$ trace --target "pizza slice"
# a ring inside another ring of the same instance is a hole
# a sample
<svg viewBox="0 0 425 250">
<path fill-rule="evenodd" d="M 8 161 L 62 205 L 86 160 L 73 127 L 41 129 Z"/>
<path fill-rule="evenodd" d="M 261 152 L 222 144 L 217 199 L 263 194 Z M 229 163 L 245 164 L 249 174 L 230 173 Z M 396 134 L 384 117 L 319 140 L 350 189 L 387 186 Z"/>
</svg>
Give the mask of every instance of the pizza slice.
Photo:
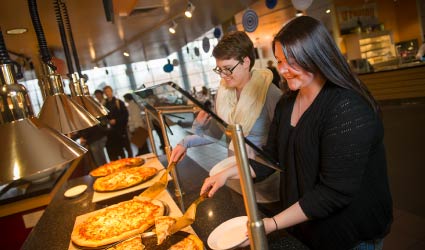
<svg viewBox="0 0 425 250">
<path fill-rule="evenodd" d="M 112 247 L 107 249 L 108 250 L 144 250 L 145 248 L 144 244 L 143 246 L 141 235 L 134 237 L 124 241 Z"/>
<path fill-rule="evenodd" d="M 115 191 L 123 189 L 137 185 L 146 181 L 150 179 L 158 173 L 158 169 L 151 167 L 147 167 L 141 166 L 143 167 L 134 167 L 122 170 L 97 179 L 95 181 L 93 184 L 93 188 L 95 191 L 102 192 Z"/>
<path fill-rule="evenodd" d="M 105 176 L 118 171 L 128 168 L 132 166 L 137 166 L 142 165 L 145 161 L 141 158 L 136 157 L 132 158 L 125 158 L 110 162 L 100 166 L 90 172 L 90 175 L 94 177 L 100 177 Z"/>
<path fill-rule="evenodd" d="M 196 236 L 192 234 L 191 234 L 169 248 L 169 250 L 202 250 L 204 249 L 203 242 Z"/>
<path fill-rule="evenodd" d="M 156 218 L 155 219 L 155 230 L 157 237 L 157 244 L 159 245 L 163 243 L 166 238 L 170 235 L 170 231 L 172 227 L 176 222 L 176 219 L 172 217 L 168 216 L 161 216 Z"/>
</svg>

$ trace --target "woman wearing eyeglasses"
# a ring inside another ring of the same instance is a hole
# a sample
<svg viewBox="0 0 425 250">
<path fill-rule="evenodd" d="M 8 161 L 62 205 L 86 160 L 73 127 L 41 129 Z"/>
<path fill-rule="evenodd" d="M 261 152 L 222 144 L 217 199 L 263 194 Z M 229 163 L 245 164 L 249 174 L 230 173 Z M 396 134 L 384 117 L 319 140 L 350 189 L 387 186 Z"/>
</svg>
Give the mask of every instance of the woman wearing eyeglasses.
<svg viewBox="0 0 425 250">
<path fill-rule="evenodd" d="M 383 142 L 383 125 L 379 113 L 379 107 L 367 88 L 352 71 L 324 25 L 312 17 L 304 16 L 292 20 L 282 28 L 273 41 L 273 47 L 280 74 L 286 79 L 289 87 L 293 92 L 278 103 L 265 150 L 279 161 L 284 170 L 281 174 L 281 212 L 270 218 L 263 219 L 266 234 L 281 229 L 286 229 L 302 242 L 314 250 L 382 250 L 383 238 L 388 234 L 392 221 L 392 200 L 389 188 L 385 150 Z M 209 196 L 213 195 L 225 180 L 220 175 L 207 178 L 202 188 L 201 193 L 212 186 Z M 257 177 L 266 174 L 264 168 L 254 168 Z M 280 245 L 271 243 L 269 249 L 282 249 Z"/>
<path fill-rule="evenodd" d="M 257 146 L 261 148 L 265 143 L 267 139 L 268 128 L 273 118 L 275 107 L 282 94 L 280 90 L 272 83 L 273 75 L 271 71 L 267 69 L 253 69 L 255 61 L 255 56 L 254 47 L 252 42 L 245 32 L 239 31 L 226 33 L 214 49 L 212 53 L 216 60 L 216 67 L 212 70 L 221 76 L 221 80 L 216 99 L 216 114 L 222 119 L 229 124 L 241 124 L 245 137 Z M 186 137 L 176 145 L 171 154 L 171 161 L 177 161 L 183 156 L 188 148 L 195 146 L 203 145 L 212 142 L 202 137 L 195 135 Z M 208 121 L 206 113 L 201 111 L 194 123 L 195 130 L 202 129 Z M 252 155 L 252 150 L 247 154 Z M 236 167 L 233 171 L 237 172 Z"/>
</svg>

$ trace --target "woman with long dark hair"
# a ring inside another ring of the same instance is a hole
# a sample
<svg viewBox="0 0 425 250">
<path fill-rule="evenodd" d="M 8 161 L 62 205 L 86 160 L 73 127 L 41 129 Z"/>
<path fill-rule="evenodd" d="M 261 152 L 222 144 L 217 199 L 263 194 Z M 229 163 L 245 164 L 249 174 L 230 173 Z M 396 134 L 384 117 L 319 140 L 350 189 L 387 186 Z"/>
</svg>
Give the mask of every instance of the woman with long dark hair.
<svg viewBox="0 0 425 250">
<path fill-rule="evenodd" d="M 378 105 L 365 86 L 352 71 L 325 27 L 317 20 L 311 17 L 304 16 L 293 19 L 282 28 L 273 41 L 273 47 L 280 74 L 285 78 L 292 93 L 282 98 L 276 108 L 274 119 L 271 125 L 266 150 L 277 159 L 282 167 L 280 190 L 282 211 L 273 217 L 263 219 L 266 233 L 282 229 L 286 229 L 301 241 L 312 249 L 342 250 L 355 249 L 382 249 L 383 239 L 389 231 L 392 220 L 392 200 L 388 183 L 386 159 L 383 141 L 383 126 L 379 113 Z M 210 197 L 224 182 L 221 175 L 207 178 L 202 188 L 201 193 L 211 186 Z M 269 174 L 269 170 L 253 166 L 257 178 Z"/>
</svg>

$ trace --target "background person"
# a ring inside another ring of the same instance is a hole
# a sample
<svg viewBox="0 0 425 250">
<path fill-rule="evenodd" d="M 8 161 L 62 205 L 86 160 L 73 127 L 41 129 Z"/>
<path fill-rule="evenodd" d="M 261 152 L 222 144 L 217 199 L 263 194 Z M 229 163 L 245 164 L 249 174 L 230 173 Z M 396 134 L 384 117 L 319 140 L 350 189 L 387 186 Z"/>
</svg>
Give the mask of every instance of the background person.
<svg viewBox="0 0 425 250">
<path fill-rule="evenodd" d="M 268 65 L 267 67 L 271 72 L 272 70 L 273 76 L 273 81 L 272 79 L 273 84 L 275 84 L 280 90 L 281 88 L 281 77 L 276 68 L 276 67 L 273 66 L 273 62 L 272 60 L 268 60 L 267 65 Z"/>
<path fill-rule="evenodd" d="M 106 145 L 107 150 L 109 157 L 111 161 L 116 160 L 120 158 L 126 158 L 124 147 L 127 151 L 128 157 L 132 157 L 133 156 L 127 131 L 128 117 L 128 112 L 125 106 L 124 102 L 114 97 L 112 88 L 109 86 L 105 86 L 103 90 L 107 98 L 105 103 L 105 107 L 109 110 L 108 118 L 110 127 L 108 133 Z"/>
<path fill-rule="evenodd" d="M 392 220 L 392 201 L 388 181 L 385 151 L 383 140 L 383 126 L 376 102 L 366 87 L 352 71 L 324 25 L 312 17 L 304 16 L 292 20 L 282 28 L 273 41 L 274 52 L 278 62 L 278 70 L 286 80 L 293 94 L 283 98 L 278 104 L 265 149 L 278 160 L 284 170 L 281 174 L 281 212 L 271 218 L 263 218 L 266 233 L 285 228 L 306 245 L 314 250 L 382 249 L 383 237 L 388 234 Z M 201 193 L 211 186 L 210 197 L 233 174 L 229 171 L 224 171 L 205 180 Z M 268 175 L 270 171 L 264 168 L 254 168 L 256 176 Z M 271 249 L 280 249 L 279 243 L 269 245 Z"/>
<path fill-rule="evenodd" d="M 421 61 L 425 61 L 425 35 L 423 39 L 423 42 L 419 48 L 417 54 L 415 56 L 416 59 Z"/>
<path fill-rule="evenodd" d="M 134 136 L 142 136 L 143 138 L 137 138 L 138 147 L 138 151 L 137 155 L 141 155 L 143 154 L 150 153 L 146 142 L 147 138 L 146 122 L 142 116 L 142 110 L 140 106 L 136 102 L 133 97 L 133 95 L 128 93 L 123 96 L 125 101 L 127 104 L 128 114 L 129 112 L 128 127 L 132 141 Z M 139 132 L 135 134 L 137 130 L 143 131 L 145 136 L 144 136 Z"/>
<path fill-rule="evenodd" d="M 98 102 L 103 105 L 105 105 L 106 101 L 105 96 L 104 98 L 104 94 L 102 90 L 96 89 L 94 92 L 95 97 Z"/>
<path fill-rule="evenodd" d="M 207 109 L 211 109 L 212 107 L 211 97 L 210 92 L 206 86 L 202 86 L 202 90 L 195 96 L 197 100 L 203 104 Z"/>
</svg>

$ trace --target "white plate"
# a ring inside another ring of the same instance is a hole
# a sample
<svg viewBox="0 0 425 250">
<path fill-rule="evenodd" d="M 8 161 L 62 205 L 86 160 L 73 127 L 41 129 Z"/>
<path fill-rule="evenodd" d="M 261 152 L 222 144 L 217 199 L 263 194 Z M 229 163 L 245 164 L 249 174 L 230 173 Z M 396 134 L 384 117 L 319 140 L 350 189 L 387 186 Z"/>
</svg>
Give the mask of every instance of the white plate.
<svg viewBox="0 0 425 250">
<path fill-rule="evenodd" d="M 209 236 L 207 242 L 210 248 L 216 250 L 224 250 L 233 248 L 244 242 L 244 241 L 248 239 L 247 234 L 247 216 L 239 216 L 241 217 L 236 217 L 229 220 L 223 223 L 213 230 Z"/>
<path fill-rule="evenodd" d="M 74 187 L 73 187 L 67 190 L 64 194 L 64 196 L 70 198 L 75 197 L 81 194 L 86 191 L 87 187 L 87 185 L 79 185 Z"/>
</svg>

